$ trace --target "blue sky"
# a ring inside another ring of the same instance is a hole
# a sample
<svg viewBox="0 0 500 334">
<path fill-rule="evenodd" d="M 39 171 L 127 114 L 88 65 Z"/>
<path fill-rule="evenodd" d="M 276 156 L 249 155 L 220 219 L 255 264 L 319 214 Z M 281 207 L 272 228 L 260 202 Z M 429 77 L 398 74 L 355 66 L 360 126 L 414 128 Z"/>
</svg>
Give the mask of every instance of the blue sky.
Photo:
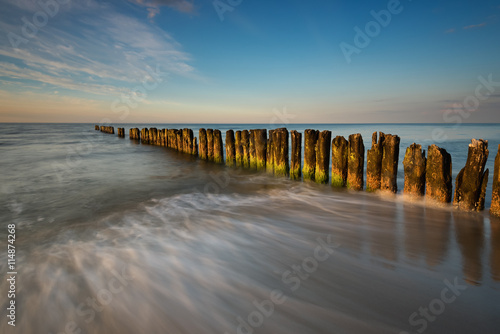
<svg viewBox="0 0 500 334">
<path fill-rule="evenodd" d="M 213 123 L 268 123 L 277 117 L 292 123 L 446 122 L 500 122 L 500 1 L 429 1 L 425 0 L 355 1 L 146 0 L 113 1 L 76 0 L 3 0 L 0 21 L 0 122 L 99 122 L 106 118 L 112 122 Z"/>
</svg>

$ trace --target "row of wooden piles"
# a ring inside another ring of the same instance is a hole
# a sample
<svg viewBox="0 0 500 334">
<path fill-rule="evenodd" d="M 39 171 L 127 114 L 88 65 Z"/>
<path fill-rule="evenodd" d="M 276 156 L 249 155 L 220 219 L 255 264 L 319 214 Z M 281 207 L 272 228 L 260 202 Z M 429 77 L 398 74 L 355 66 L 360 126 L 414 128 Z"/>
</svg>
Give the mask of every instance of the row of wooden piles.
<svg viewBox="0 0 500 334">
<path fill-rule="evenodd" d="M 337 135 L 333 140 L 331 131 L 305 130 L 302 146 L 302 133 L 281 128 L 272 130 L 259 129 L 235 131 L 231 130 L 226 131 L 225 145 L 223 145 L 221 130 L 199 128 L 199 144 L 191 129 L 180 129 L 132 128 L 129 132 L 130 139 L 140 140 L 142 143 L 168 147 L 184 153 L 195 155 L 201 159 L 229 166 L 265 171 L 275 175 L 288 177 L 293 180 L 304 180 L 318 182 L 360 191 L 365 188 L 365 148 L 361 134 L 353 134 L 346 138 Z M 434 145 L 429 146 L 427 155 L 420 145 L 414 143 L 407 148 L 403 162 L 404 170 L 404 194 L 419 197 L 425 196 L 432 201 L 444 203 L 452 203 L 458 208 L 467 211 L 484 211 L 485 198 L 489 172 L 485 167 L 489 154 L 487 141 L 473 139 L 470 145 L 466 164 L 455 179 L 455 190 L 453 195 L 452 164 L 451 155 L 444 149 Z M 366 192 L 382 191 L 396 193 L 400 146 L 400 138 L 395 135 L 374 132 L 372 138 L 372 146 L 366 153 Z M 491 213 L 500 217 L 500 144 L 495 163 Z M 96 126 L 96 130 L 114 134 L 113 127 Z M 124 138 L 124 128 L 118 128 L 118 135 Z"/>
</svg>

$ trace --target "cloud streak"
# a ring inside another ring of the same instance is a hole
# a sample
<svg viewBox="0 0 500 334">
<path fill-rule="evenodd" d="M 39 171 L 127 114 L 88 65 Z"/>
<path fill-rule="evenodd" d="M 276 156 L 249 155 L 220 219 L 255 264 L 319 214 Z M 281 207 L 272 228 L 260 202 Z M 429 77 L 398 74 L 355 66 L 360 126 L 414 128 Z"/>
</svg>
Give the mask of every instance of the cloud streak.
<svg viewBox="0 0 500 334">
<path fill-rule="evenodd" d="M 168 7 L 180 12 L 185 13 L 193 13 L 195 9 L 193 3 L 189 1 L 185 0 L 128 0 L 137 5 L 142 6 L 147 8 L 148 12 L 148 18 L 153 18 L 160 13 L 160 8 L 163 6 Z"/>
<path fill-rule="evenodd" d="M 466 26 L 463 27 L 464 30 L 472 29 L 476 29 L 486 26 L 486 22 L 485 22 L 478 24 L 474 25 L 470 25 Z"/>
</svg>

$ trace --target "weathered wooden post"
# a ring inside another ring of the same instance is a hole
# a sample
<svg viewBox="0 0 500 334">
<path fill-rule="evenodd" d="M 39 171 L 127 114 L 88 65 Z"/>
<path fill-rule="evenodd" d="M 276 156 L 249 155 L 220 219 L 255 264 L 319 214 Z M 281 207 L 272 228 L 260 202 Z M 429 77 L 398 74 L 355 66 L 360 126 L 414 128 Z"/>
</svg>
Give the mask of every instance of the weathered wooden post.
<svg viewBox="0 0 500 334">
<path fill-rule="evenodd" d="M 405 157 L 403 161 L 405 178 L 404 183 L 404 195 L 420 196 L 425 196 L 426 164 L 427 160 L 425 156 L 425 150 L 422 151 L 421 145 L 414 143 L 406 149 Z"/>
<path fill-rule="evenodd" d="M 242 130 L 241 133 L 241 144 L 243 152 L 243 157 L 242 155 L 243 161 L 243 167 L 248 168 L 250 167 L 250 147 L 249 149 L 250 141 L 250 135 L 248 130 Z"/>
<path fill-rule="evenodd" d="M 302 171 L 304 181 L 305 180 L 315 180 L 316 158 L 316 145 L 318 140 L 319 134 L 319 130 L 306 129 L 304 133 L 304 165 Z"/>
<path fill-rule="evenodd" d="M 331 180 L 332 186 L 337 187 L 346 187 L 347 183 L 348 167 L 348 141 L 342 136 L 336 136 L 332 142 L 332 169 Z"/>
<path fill-rule="evenodd" d="M 234 131 L 232 130 L 227 130 L 226 133 L 226 137 L 225 141 L 226 145 L 226 165 L 230 167 L 234 167 L 236 162 L 235 161 L 236 154 L 235 145 L 235 140 Z"/>
<path fill-rule="evenodd" d="M 194 137 L 192 129 L 186 128 L 185 128 L 182 130 L 183 136 L 182 135 L 183 141 L 181 152 L 192 154 L 193 148 L 193 139 Z"/>
<path fill-rule="evenodd" d="M 397 176 L 399 160 L 400 137 L 396 135 L 386 134 L 384 136 L 383 149 L 383 153 L 381 169 L 381 190 L 386 190 L 397 194 Z"/>
<path fill-rule="evenodd" d="M 99 125 L 95 125 L 95 130 L 97 131 L 101 130 L 100 129 Z"/>
<path fill-rule="evenodd" d="M 147 128 L 142 128 L 141 131 L 141 140 L 143 144 L 147 144 L 147 143 L 149 140 L 149 129 Z"/>
<path fill-rule="evenodd" d="M 191 154 L 195 156 L 198 156 L 198 142 L 196 137 L 194 137 L 193 142 L 193 146 Z"/>
<path fill-rule="evenodd" d="M 274 157 L 274 175 L 281 176 L 289 176 L 289 137 L 288 130 L 285 128 L 274 129 L 273 135 Z"/>
<path fill-rule="evenodd" d="M 382 165 L 383 151 L 384 139 L 385 135 L 383 132 L 379 132 L 379 138 L 377 142 L 377 132 L 374 132 L 372 136 L 372 146 L 367 152 L 367 165 L 366 172 L 367 176 L 366 189 L 369 192 L 373 192 L 381 189 L 381 179 Z"/>
<path fill-rule="evenodd" d="M 204 128 L 200 128 L 199 131 L 199 157 L 203 160 L 207 160 L 208 158 L 208 154 L 207 137 L 207 133 L 205 129 Z"/>
<path fill-rule="evenodd" d="M 460 209 L 466 211 L 480 211 L 484 210 L 484 206 L 486 190 L 488 180 L 489 170 L 484 168 L 489 154 L 488 145 L 488 141 L 480 139 L 479 140 L 473 139 L 469 145 L 468 154 L 466 165 L 457 176 L 456 181 L 454 200 L 454 205 Z"/>
<path fill-rule="evenodd" d="M 223 151 L 223 146 L 221 132 L 221 131 L 217 129 L 213 131 L 214 149 L 214 162 L 217 163 L 222 164 L 224 160 Z"/>
<path fill-rule="evenodd" d="M 331 131 L 325 130 L 320 132 L 318 138 L 316 149 L 316 155 L 315 178 L 315 182 L 326 184 L 329 180 L 330 155 L 331 141 Z"/>
<path fill-rule="evenodd" d="M 432 144 L 428 149 L 426 168 L 426 198 L 442 203 L 450 203 L 452 196 L 452 159 L 450 154 L 446 150 Z"/>
<path fill-rule="evenodd" d="M 290 131 L 291 137 L 291 151 L 290 174 L 290 179 L 295 180 L 301 180 L 301 152 L 302 138 L 302 134 L 295 130 Z"/>
<path fill-rule="evenodd" d="M 156 144 L 157 137 L 158 133 L 158 129 L 156 128 L 150 128 L 149 133 L 150 131 L 149 144 L 154 145 Z"/>
<path fill-rule="evenodd" d="M 253 135 L 254 133 L 255 151 L 255 161 L 256 169 L 260 171 L 266 169 L 267 142 L 267 130 L 263 129 L 255 129 Z"/>
<path fill-rule="evenodd" d="M 183 145 L 183 135 L 181 130 L 177 129 L 175 130 L 177 141 L 176 140 L 176 145 L 177 145 L 175 149 L 178 151 L 182 151 Z"/>
<path fill-rule="evenodd" d="M 269 134 L 266 147 L 266 172 L 272 174 L 274 173 L 274 145 L 273 136 L 274 130 L 269 130 Z"/>
<path fill-rule="evenodd" d="M 359 134 L 353 134 L 349 136 L 348 149 L 348 166 L 347 187 L 350 189 L 359 190 L 363 190 L 364 178 L 364 154 L 365 148 L 363 142 L 362 136 L 358 133 Z"/>
<path fill-rule="evenodd" d="M 492 201 L 490 209 L 490 213 L 495 216 L 500 217 L 500 144 L 498 147 L 498 151 L 495 159 L 494 172 L 493 186 L 492 193 Z M 500 275 L 500 270 L 499 273 Z"/>
<path fill-rule="evenodd" d="M 257 130 L 249 130 L 249 168 L 252 169 L 256 169 L 257 167 L 256 161 L 255 132 Z"/>
<path fill-rule="evenodd" d="M 241 131 L 237 130 L 235 134 L 235 163 L 237 167 L 243 167 L 243 149 L 241 141 L 242 134 Z"/>
<path fill-rule="evenodd" d="M 214 146 L 213 129 L 208 129 L 206 130 L 207 134 L 207 160 L 210 161 L 214 161 Z"/>
</svg>

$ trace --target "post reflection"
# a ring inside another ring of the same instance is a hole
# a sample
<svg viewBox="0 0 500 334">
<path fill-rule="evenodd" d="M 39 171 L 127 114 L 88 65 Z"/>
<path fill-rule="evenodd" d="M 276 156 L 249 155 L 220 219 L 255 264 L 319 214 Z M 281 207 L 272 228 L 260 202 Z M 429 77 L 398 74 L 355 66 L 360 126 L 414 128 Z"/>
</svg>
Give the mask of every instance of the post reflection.
<svg viewBox="0 0 500 334">
<path fill-rule="evenodd" d="M 484 217 L 476 213 L 470 213 L 455 212 L 454 217 L 456 237 L 462 257 L 462 265 L 464 280 L 471 285 L 481 285 L 482 281 L 482 263 L 481 258 L 484 246 Z"/>
</svg>

